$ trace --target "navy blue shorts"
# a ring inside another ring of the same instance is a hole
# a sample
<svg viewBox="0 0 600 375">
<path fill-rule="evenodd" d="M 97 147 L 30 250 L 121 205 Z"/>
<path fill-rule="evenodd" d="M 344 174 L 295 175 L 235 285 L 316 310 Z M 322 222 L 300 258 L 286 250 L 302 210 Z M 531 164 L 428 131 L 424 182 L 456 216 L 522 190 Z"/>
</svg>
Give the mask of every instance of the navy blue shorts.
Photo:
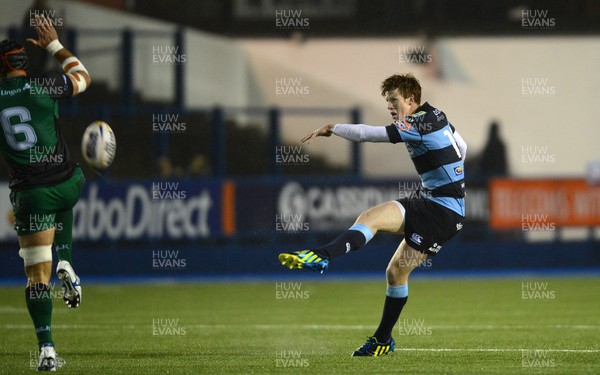
<svg viewBox="0 0 600 375">
<path fill-rule="evenodd" d="M 405 239 L 408 244 L 413 248 L 423 253 L 433 256 L 437 254 L 441 249 L 443 244 L 456 235 L 462 227 L 465 218 L 457 213 L 429 199 L 421 198 L 414 198 L 412 199 L 401 199 L 397 200 L 405 209 L 404 227 Z"/>
</svg>

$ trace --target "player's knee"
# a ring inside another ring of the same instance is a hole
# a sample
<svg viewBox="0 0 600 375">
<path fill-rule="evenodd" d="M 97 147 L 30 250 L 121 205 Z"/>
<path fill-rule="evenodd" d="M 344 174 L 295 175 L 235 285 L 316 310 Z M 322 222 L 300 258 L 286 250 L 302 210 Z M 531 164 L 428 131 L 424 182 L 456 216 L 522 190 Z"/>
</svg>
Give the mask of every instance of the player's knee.
<svg viewBox="0 0 600 375">
<path fill-rule="evenodd" d="M 365 221 L 368 221 L 370 216 L 369 214 L 369 210 L 365 210 L 359 215 L 356 221 L 357 223 L 361 223 L 365 224 Z"/>
<path fill-rule="evenodd" d="M 377 225 L 377 215 L 373 213 L 373 209 L 369 209 L 362 212 L 357 219 L 356 222 L 367 226 L 371 229 L 375 229 L 375 230 L 379 229 Z"/>
<path fill-rule="evenodd" d="M 33 246 L 21 248 L 19 252 L 19 257 L 23 258 L 25 267 L 33 266 L 36 264 L 52 261 L 52 252 L 51 245 L 45 245 L 41 246 Z"/>
<path fill-rule="evenodd" d="M 397 279 L 397 274 L 395 271 L 394 267 L 390 264 L 387 268 L 386 271 L 386 279 L 389 285 L 393 284 Z"/>
<path fill-rule="evenodd" d="M 399 281 L 402 277 L 402 270 L 400 266 L 398 261 L 394 260 L 392 260 L 388 265 L 386 269 L 386 278 L 388 282 L 388 284 L 393 285 Z"/>
<path fill-rule="evenodd" d="M 397 281 L 403 281 L 407 280 L 411 272 L 415 267 L 413 262 L 404 258 L 398 258 L 400 259 L 395 259 L 390 262 L 386 270 L 386 276 L 388 280 Z"/>
<path fill-rule="evenodd" d="M 386 280 L 388 285 L 395 286 L 403 285 L 407 283 L 408 282 L 408 278 L 410 273 L 405 273 L 395 272 L 394 271 L 386 273 Z"/>
</svg>

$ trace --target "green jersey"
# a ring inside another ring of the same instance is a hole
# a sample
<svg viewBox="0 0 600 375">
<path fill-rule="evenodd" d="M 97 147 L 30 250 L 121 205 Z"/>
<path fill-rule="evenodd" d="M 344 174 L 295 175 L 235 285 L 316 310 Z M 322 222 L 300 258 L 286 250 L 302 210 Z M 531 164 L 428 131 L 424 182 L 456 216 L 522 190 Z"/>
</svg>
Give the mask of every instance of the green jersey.
<svg viewBox="0 0 600 375">
<path fill-rule="evenodd" d="M 30 188 L 55 185 L 65 181 L 71 177 L 76 165 L 70 161 L 68 150 L 60 132 L 58 124 L 58 98 L 70 97 L 73 91 L 72 84 L 64 74 L 53 74 L 38 78 L 31 78 L 22 76 L 0 79 L 0 122 L 2 130 L 0 134 L 0 152 L 7 162 L 11 178 L 10 185 L 11 190 L 16 191 Z"/>
</svg>

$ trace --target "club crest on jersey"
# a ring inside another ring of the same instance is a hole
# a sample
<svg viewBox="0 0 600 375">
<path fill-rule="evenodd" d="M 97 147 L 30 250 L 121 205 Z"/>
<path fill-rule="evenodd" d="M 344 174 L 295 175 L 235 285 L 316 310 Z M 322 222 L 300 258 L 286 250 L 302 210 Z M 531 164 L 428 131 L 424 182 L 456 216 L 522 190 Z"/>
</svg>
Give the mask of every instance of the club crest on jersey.
<svg viewBox="0 0 600 375">
<path fill-rule="evenodd" d="M 458 166 L 454 168 L 454 171 L 455 175 L 462 175 L 463 173 L 463 168 L 462 166 Z"/>
</svg>

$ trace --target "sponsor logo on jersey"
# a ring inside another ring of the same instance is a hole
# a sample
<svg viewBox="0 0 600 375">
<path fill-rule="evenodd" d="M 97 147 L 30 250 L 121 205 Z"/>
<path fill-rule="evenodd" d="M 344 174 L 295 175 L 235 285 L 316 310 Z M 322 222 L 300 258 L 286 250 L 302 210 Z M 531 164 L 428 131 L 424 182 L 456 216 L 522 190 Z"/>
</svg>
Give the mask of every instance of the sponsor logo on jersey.
<svg viewBox="0 0 600 375">
<path fill-rule="evenodd" d="M 13 96 L 20 93 L 24 91 L 29 91 L 31 87 L 29 83 L 25 83 L 23 87 L 11 90 L 3 90 L 5 89 L 0 90 L 0 96 Z"/>
<path fill-rule="evenodd" d="M 457 175 L 462 175 L 463 171 L 463 167 L 462 166 L 458 166 L 454 168 L 454 173 Z"/>
<path fill-rule="evenodd" d="M 411 124 L 406 120 L 408 119 L 403 119 L 405 120 L 400 120 L 396 121 L 396 124 L 398 128 L 402 131 L 408 131 L 412 129 L 412 128 Z"/>
<path fill-rule="evenodd" d="M 420 245 L 423 239 L 424 238 L 420 235 L 416 233 L 413 233 L 411 236 L 411 240 L 417 244 L 419 244 Z"/>
<path fill-rule="evenodd" d="M 456 226 L 456 230 L 459 231 L 463 228 L 463 224 L 461 223 L 457 223 Z"/>
<path fill-rule="evenodd" d="M 428 250 L 432 252 L 437 253 L 441 250 L 442 246 L 443 245 L 439 245 L 436 243 L 434 243 Z"/>
<path fill-rule="evenodd" d="M 426 113 L 425 111 L 421 111 L 416 113 L 415 113 L 412 115 L 406 117 L 406 120 L 410 122 L 414 122 L 416 121 L 418 117 L 423 117 L 427 114 Z"/>
<path fill-rule="evenodd" d="M 438 109 L 437 108 L 432 111 L 438 121 L 441 121 L 445 119 L 445 114 Z"/>
</svg>

